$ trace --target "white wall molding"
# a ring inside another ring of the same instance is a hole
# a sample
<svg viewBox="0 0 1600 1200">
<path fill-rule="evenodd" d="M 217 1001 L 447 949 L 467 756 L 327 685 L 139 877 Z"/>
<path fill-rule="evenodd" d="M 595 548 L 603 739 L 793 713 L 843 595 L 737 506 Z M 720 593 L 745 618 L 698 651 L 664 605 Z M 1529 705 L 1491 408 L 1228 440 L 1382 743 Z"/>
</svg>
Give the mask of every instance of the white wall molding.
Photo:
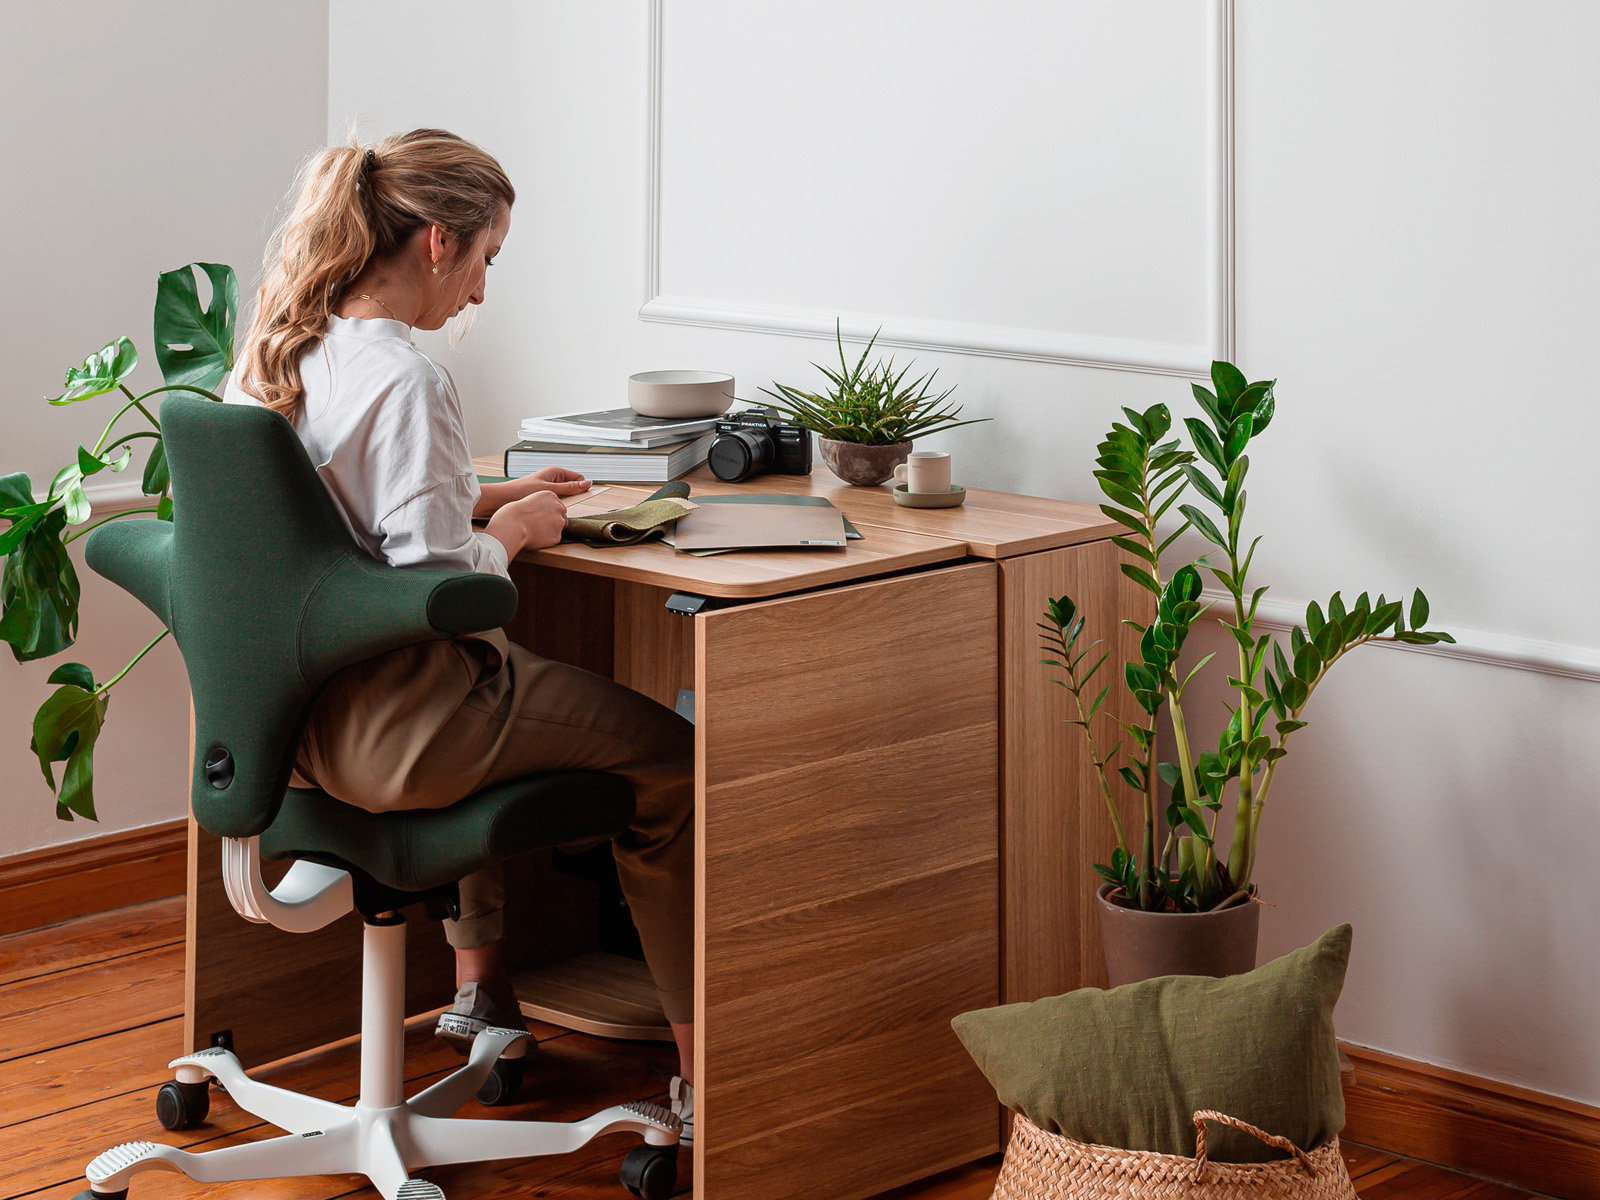
<svg viewBox="0 0 1600 1200">
<path fill-rule="evenodd" d="M 85 493 L 93 509 L 122 509 L 143 506 L 154 506 L 159 498 L 144 494 L 137 479 L 97 485 L 85 485 Z"/>
<path fill-rule="evenodd" d="M 1457 642 L 1423 646 L 1394 642 L 1376 643 L 1381 646 L 1429 655 L 1592 682 L 1600 682 L 1600 649 L 1551 642 L 1508 634 L 1448 627 Z M 1256 624 L 1263 629 L 1286 631 L 1296 625 L 1304 626 L 1306 604 L 1264 597 L 1257 610 Z M 1214 605 L 1211 614 L 1219 620 L 1232 617 L 1232 601 L 1228 593 L 1207 588 L 1202 598 Z"/>
<path fill-rule="evenodd" d="M 864 342 L 877 331 L 879 344 L 1182 377 L 1207 378 L 1213 359 L 1233 360 L 1235 347 L 1234 94 L 1234 0 L 1208 0 L 1207 32 L 1208 145 L 1207 286 L 1209 345 L 1180 345 L 1052 331 L 922 319 L 894 314 L 842 313 L 661 293 L 661 218 L 662 0 L 649 0 L 646 64 L 645 166 L 646 220 L 642 302 L 638 315 L 643 320 L 832 340 L 837 317 L 844 339 Z"/>
<path fill-rule="evenodd" d="M 145 504 L 153 506 L 157 498 L 144 494 L 140 482 L 131 479 L 97 484 L 91 483 L 85 485 L 84 491 L 93 510 L 133 508 Z M 35 491 L 33 497 L 36 503 L 45 501 L 46 493 Z"/>
</svg>

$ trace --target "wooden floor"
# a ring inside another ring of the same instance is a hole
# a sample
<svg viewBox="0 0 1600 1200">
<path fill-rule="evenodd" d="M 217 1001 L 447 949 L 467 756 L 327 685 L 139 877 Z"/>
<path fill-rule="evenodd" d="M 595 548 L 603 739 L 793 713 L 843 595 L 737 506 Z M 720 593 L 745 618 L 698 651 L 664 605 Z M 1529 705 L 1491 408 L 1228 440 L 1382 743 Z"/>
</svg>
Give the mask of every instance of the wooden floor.
<svg viewBox="0 0 1600 1200">
<path fill-rule="evenodd" d="M 184 908 L 174 897 L 0 938 L 0 1199 L 66 1200 L 84 1187 L 81 1171 L 90 1158 L 116 1142 L 143 1138 L 205 1149 L 274 1136 L 277 1131 L 242 1112 L 215 1089 L 208 1123 L 179 1135 L 164 1132 L 154 1120 L 154 1092 L 170 1075 L 165 1064 L 181 1051 Z M 500 1116 L 570 1120 L 627 1099 L 662 1099 L 676 1060 L 671 1046 L 609 1042 L 540 1025 L 538 1064 L 524 1088 L 525 1102 L 497 1111 Z M 562 1159 L 430 1169 L 426 1175 L 457 1200 L 520 1197 L 626 1200 L 616 1176 L 621 1157 L 636 1139 L 614 1134 Z M 1349 1169 L 1364 1200 L 1515 1200 L 1528 1194 L 1359 1146 L 1348 1146 Z M 129 1200 L 199 1197 L 265 1200 L 326 1200 L 344 1196 L 377 1197 L 358 1175 L 206 1186 L 163 1171 L 137 1176 Z M 357 1077 L 357 1049 L 352 1040 L 254 1072 L 264 1079 L 335 1100 L 352 1101 Z M 987 1200 L 1000 1164 L 997 1156 L 887 1194 L 879 1200 Z M 431 1035 L 431 1018 L 417 1018 L 408 1028 L 406 1066 L 412 1092 L 461 1063 Z M 486 1115 L 473 1101 L 461 1115 Z M 683 1184 L 687 1191 L 688 1156 L 683 1156 Z"/>
</svg>

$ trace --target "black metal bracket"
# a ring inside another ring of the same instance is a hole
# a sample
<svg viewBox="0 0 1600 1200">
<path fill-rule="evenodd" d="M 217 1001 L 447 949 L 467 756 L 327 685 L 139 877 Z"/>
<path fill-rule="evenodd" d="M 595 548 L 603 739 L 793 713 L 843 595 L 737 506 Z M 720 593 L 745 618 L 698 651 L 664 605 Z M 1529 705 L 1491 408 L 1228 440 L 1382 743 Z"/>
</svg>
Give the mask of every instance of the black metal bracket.
<svg viewBox="0 0 1600 1200">
<path fill-rule="evenodd" d="M 708 608 L 713 601 L 709 597 L 688 593 L 676 592 L 669 596 L 665 604 L 667 611 L 686 616 L 693 616 Z"/>
</svg>

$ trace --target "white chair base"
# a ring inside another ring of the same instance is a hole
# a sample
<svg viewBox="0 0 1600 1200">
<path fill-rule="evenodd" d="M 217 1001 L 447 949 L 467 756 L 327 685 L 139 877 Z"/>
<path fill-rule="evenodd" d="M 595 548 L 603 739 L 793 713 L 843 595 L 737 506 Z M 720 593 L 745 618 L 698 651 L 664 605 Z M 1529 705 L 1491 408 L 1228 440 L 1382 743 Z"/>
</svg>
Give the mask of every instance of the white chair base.
<svg viewBox="0 0 1600 1200">
<path fill-rule="evenodd" d="M 438 1185 L 410 1178 L 411 1169 L 448 1164 L 500 1160 L 565 1153 L 579 1149 L 595 1137 L 618 1130 L 636 1132 L 652 1147 L 676 1146 L 681 1128 L 678 1118 L 662 1106 L 643 1102 L 618 1105 L 573 1123 L 458 1119 L 450 1116 L 475 1094 L 502 1055 L 528 1034 L 494 1027 L 477 1035 L 467 1064 L 408 1100 L 402 1098 L 404 1030 L 403 997 L 405 930 L 399 923 L 365 925 L 361 1098 L 354 1106 L 342 1105 L 252 1080 L 231 1051 L 213 1048 L 182 1057 L 171 1064 L 180 1083 L 194 1084 L 214 1077 L 239 1107 L 287 1131 L 285 1136 L 199 1153 L 145 1141 L 122 1143 L 96 1157 L 85 1170 L 92 1196 L 123 1194 L 135 1172 L 154 1169 L 178 1171 L 201 1183 L 351 1173 L 363 1173 L 386 1200 L 444 1200 Z"/>
</svg>

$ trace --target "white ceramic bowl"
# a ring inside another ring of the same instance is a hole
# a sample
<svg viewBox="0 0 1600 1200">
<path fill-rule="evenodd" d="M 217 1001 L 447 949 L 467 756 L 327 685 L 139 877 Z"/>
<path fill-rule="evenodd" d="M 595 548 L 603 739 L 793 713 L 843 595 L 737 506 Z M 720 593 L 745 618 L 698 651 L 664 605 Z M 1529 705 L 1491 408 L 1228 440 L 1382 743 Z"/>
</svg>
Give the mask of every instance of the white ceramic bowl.
<svg viewBox="0 0 1600 1200">
<path fill-rule="evenodd" d="M 640 415 L 659 418 L 686 419 L 710 417 L 722 414 L 729 408 L 734 397 L 734 377 L 723 372 L 680 370 L 638 372 L 628 378 L 628 397 L 630 406 Z"/>
</svg>

